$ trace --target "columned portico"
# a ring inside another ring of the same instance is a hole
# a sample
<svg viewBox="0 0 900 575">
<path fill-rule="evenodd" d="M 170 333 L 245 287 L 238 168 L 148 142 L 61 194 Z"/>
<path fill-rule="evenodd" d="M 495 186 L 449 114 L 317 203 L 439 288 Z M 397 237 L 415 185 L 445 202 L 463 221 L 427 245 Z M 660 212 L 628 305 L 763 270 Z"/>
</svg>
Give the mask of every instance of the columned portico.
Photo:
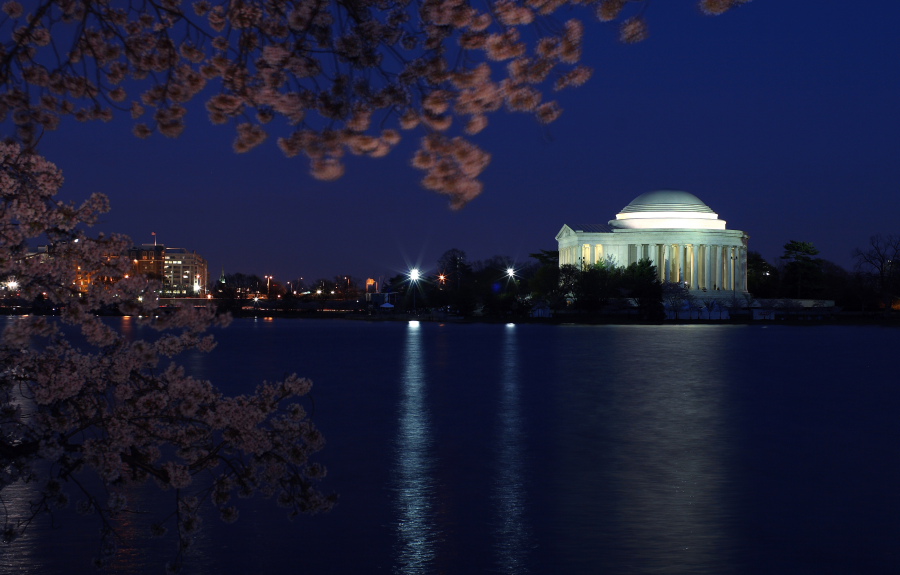
<svg viewBox="0 0 900 575">
<path fill-rule="evenodd" d="M 581 268 L 602 262 L 623 267 L 643 259 L 649 260 L 657 268 L 659 280 L 683 283 L 693 292 L 699 292 L 723 297 L 747 292 L 747 235 L 742 231 L 726 229 L 726 222 L 720 219 L 706 204 L 690 193 L 677 191 L 657 191 L 643 194 L 629 204 L 608 224 L 564 225 L 557 236 L 560 265 L 574 265 Z"/>
</svg>

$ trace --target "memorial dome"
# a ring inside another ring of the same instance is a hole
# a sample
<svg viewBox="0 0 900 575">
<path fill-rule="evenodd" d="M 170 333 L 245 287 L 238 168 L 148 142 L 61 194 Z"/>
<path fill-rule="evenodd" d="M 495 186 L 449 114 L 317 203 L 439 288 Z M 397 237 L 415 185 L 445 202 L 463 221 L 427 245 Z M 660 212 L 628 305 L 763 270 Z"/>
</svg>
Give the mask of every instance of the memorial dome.
<svg viewBox="0 0 900 575">
<path fill-rule="evenodd" d="M 712 209 L 694 195 L 685 191 L 669 190 L 660 190 L 643 193 L 622 209 L 621 213 L 646 212 L 686 212 L 713 213 Z"/>
<path fill-rule="evenodd" d="M 610 227 L 622 229 L 717 229 L 724 230 L 726 222 L 719 219 L 717 214 L 696 196 L 688 192 L 673 190 L 659 190 L 645 193 L 637 197 L 617 214 L 616 219 L 609 222 Z"/>
</svg>

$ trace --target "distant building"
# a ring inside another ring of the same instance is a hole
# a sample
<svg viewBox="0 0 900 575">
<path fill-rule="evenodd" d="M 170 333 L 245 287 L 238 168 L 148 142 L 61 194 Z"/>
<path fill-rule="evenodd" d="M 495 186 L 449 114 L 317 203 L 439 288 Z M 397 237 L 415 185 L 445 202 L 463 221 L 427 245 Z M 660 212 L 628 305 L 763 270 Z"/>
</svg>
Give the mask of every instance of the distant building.
<svg viewBox="0 0 900 575">
<path fill-rule="evenodd" d="M 159 280 L 163 284 L 160 296 L 165 297 L 186 297 L 203 296 L 208 293 L 208 269 L 206 260 L 196 252 L 181 248 L 174 248 L 156 244 L 143 244 L 139 246 L 135 246 L 128 250 L 128 256 L 132 262 L 132 273 L 144 275 L 151 279 Z"/>
<path fill-rule="evenodd" d="M 691 291 L 717 295 L 743 294 L 747 292 L 747 255 L 748 235 L 742 231 L 726 229 L 726 223 L 703 202 L 691 193 L 665 190 L 645 193 L 637 197 L 607 224 L 565 224 L 557 235 L 560 266 L 570 264 L 581 268 L 605 261 L 620 266 L 626 266 L 643 259 L 649 259 L 657 268 L 660 280 L 684 283 Z"/>
<path fill-rule="evenodd" d="M 101 270 L 95 269 L 84 270 L 79 264 L 75 266 L 75 274 L 72 283 L 72 285 L 77 292 L 81 294 L 87 293 L 92 285 L 98 284 L 103 284 L 109 286 L 113 284 L 117 281 L 116 277 L 105 275 L 101 275 Z M 43 264 L 53 260 L 61 246 L 65 246 L 66 242 L 62 242 L 55 245 L 39 245 L 36 251 L 27 254 L 26 258 L 31 258 Z M 117 259 L 122 256 L 119 254 L 106 254 L 105 259 L 109 262 Z"/>
<path fill-rule="evenodd" d="M 164 256 L 164 283 L 163 290 L 161 295 L 165 297 L 182 297 L 205 296 L 208 292 L 208 270 L 207 261 L 197 253 L 183 248 L 166 248 Z"/>
<path fill-rule="evenodd" d="M 128 250 L 128 256 L 132 263 L 132 273 L 145 276 L 152 279 L 163 281 L 165 269 L 165 255 L 166 249 L 164 245 L 148 244 L 143 244 L 140 246 L 134 246 Z"/>
</svg>

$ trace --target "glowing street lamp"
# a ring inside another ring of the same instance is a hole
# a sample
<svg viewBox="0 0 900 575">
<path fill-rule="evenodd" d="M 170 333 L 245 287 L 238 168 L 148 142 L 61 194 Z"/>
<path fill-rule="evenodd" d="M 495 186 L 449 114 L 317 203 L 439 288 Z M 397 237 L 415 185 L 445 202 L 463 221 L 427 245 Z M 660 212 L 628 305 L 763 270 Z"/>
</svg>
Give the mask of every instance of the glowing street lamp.
<svg viewBox="0 0 900 575">
<path fill-rule="evenodd" d="M 517 293 L 518 285 L 516 279 L 516 271 L 513 267 L 509 267 L 506 269 L 507 283 L 507 287 L 510 281 L 515 288 Z"/>
<path fill-rule="evenodd" d="M 417 283 L 421 277 L 420 272 L 417 268 L 412 268 L 414 269 L 410 270 L 409 276 L 413 289 L 413 301 L 414 315 L 417 315 L 416 303 L 416 299 Z"/>
</svg>

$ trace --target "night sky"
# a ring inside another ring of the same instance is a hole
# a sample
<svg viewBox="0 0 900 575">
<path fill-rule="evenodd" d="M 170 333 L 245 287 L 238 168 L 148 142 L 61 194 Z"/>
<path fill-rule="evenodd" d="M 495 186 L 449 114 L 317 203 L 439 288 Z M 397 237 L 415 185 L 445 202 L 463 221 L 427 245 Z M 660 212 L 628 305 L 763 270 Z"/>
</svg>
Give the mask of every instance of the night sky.
<svg viewBox="0 0 900 575">
<path fill-rule="evenodd" d="M 596 71 L 586 86 L 558 94 L 565 114 L 547 128 L 525 115 L 498 113 L 475 141 L 494 156 L 484 176 L 485 192 L 462 211 L 450 211 L 446 198 L 420 188 L 420 172 L 408 166 L 419 133 L 403 132 L 405 142 L 384 159 L 347 158 L 347 176 L 328 184 L 309 177 L 305 158 L 285 159 L 273 138 L 246 155 L 232 153 L 233 127 L 210 125 L 200 101 L 193 103 L 184 135 L 174 141 L 157 134 L 144 141 L 131 136 L 133 121 L 127 116 L 107 124 L 64 121 L 61 130 L 44 135 L 40 150 L 65 171 L 64 199 L 79 199 L 96 190 L 110 195 L 113 208 L 96 230 L 127 233 L 136 243 L 153 242 L 152 231 L 162 244 L 196 250 L 208 260 L 212 278 L 224 271 L 273 275 L 281 281 L 350 275 L 360 278 L 390 276 L 417 265 L 433 271 L 438 257 L 449 248 L 463 249 L 472 261 L 502 254 L 526 263 L 529 253 L 557 247 L 554 237 L 564 223 L 606 223 L 638 194 L 657 189 L 681 189 L 699 196 L 732 228 L 748 232 L 751 248 L 774 262 L 789 239 L 814 242 L 824 258 L 852 269 L 851 252 L 875 233 L 900 233 L 900 36 L 895 28 L 900 9 L 896 3 L 879 3 L 877 10 L 842 2 L 756 0 L 721 17 L 703 17 L 692 0 L 652 3 L 647 13 L 651 35 L 642 45 L 620 45 L 613 25 L 588 23 L 584 58 Z"/>
</svg>

